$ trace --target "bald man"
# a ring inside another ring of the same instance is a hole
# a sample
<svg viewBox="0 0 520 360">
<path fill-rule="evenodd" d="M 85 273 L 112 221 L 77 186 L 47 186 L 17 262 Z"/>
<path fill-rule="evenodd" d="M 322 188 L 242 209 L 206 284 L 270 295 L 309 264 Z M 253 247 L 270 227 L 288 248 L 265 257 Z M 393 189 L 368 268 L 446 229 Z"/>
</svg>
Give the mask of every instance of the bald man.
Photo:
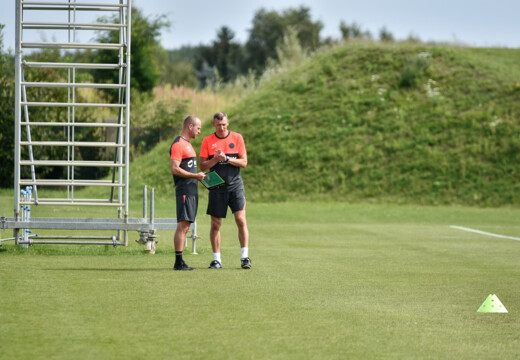
<svg viewBox="0 0 520 360">
<path fill-rule="evenodd" d="M 176 194 L 177 227 L 174 237 L 175 259 L 173 270 L 188 271 L 196 269 L 187 265 L 183 259 L 183 251 L 185 240 L 191 224 L 195 221 L 198 205 L 198 182 L 205 178 L 206 175 L 202 172 L 197 172 L 197 167 L 196 154 L 189 140 L 196 138 L 200 134 L 201 128 L 201 120 L 195 116 L 189 115 L 184 121 L 182 130 L 179 136 L 175 138 L 170 148 L 170 167 L 173 177 L 175 186 Z"/>
</svg>

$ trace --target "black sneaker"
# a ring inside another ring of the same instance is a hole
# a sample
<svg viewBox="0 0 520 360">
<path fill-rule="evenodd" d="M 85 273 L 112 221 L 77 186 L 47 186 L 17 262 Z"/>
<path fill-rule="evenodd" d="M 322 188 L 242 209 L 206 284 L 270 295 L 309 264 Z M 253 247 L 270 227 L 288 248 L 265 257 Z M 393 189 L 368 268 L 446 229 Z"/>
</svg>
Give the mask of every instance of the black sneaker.
<svg viewBox="0 0 520 360">
<path fill-rule="evenodd" d="M 210 264 L 208 268 L 211 269 L 218 269 L 222 268 L 222 267 L 221 263 L 217 260 L 213 260 Z"/>
<path fill-rule="evenodd" d="M 250 269 L 252 265 L 249 257 L 246 257 L 241 259 L 241 267 L 244 269 Z"/>
<path fill-rule="evenodd" d="M 183 261 L 180 265 L 176 264 L 174 265 L 173 270 L 186 271 L 196 270 L 195 269 L 195 268 L 189 266 Z"/>
</svg>

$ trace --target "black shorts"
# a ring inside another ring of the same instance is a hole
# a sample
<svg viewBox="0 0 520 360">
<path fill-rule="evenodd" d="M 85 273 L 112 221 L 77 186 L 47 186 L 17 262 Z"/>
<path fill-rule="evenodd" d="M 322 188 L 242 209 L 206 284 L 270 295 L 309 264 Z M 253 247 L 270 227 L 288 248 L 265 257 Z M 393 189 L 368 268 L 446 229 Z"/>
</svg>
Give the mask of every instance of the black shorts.
<svg viewBox="0 0 520 360">
<path fill-rule="evenodd" d="M 230 207 L 232 212 L 235 213 L 236 211 L 245 210 L 246 205 L 245 192 L 243 188 L 239 188 L 231 191 L 223 191 L 219 189 L 209 191 L 207 214 L 215 217 L 222 218 L 226 218 L 228 205 Z"/>
<path fill-rule="evenodd" d="M 191 223 L 195 222 L 196 215 L 198 207 L 198 195 L 194 195 L 176 194 L 176 201 L 177 221 L 187 221 Z"/>
</svg>

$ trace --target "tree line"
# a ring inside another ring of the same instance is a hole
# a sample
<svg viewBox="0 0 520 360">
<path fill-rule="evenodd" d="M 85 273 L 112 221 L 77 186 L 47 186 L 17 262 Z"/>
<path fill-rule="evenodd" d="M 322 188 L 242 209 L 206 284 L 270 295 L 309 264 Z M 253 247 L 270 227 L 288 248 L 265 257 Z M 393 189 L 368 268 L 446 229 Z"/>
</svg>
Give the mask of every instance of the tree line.
<svg viewBox="0 0 520 360">
<path fill-rule="evenodd" d="M 336 39 L 330 37 L 322 38 L 321 33 L 324 23 L 312 19 L 310 8 L 303 6 L 296 8 L 288 8 L 281 11 L 261 9 L 254 14 L 247 41 L 243 44 L 235 40 L 235 34 L 232 29 L 227 26 L 223 26 L 217 30 L 216 37 L 209 45 L 187 46 L 164 52 L 160 62 L 166 65 L 160 81 L 164 84 L 204 88 L 216 82 L 227 82 L 232 81 L 238 77 L 252 73 L 258 76 L 263 73 L 271 60 L 278 60 L 277 48 L 288 34 L 293 31 L 303 51 L 307 53 L 313 53 L 321 46 L 358 39 L 371 40 L 375 38 L 370 31 L 362 29 L 360 25 L 355 22 L 349 24 L 341 20 L 339 26 L 340 37 Z M 390 31 L 383 27 L 378 34 L 381 41 L 394 41 L 394 37 Z"/>
<path fill-rule="evenodd" d="M 300 53 L 312 53 L 323 45 L 356 39 L 372 39 L 372 33 L 362 30 L 358 24 L 341 22 L 339 26 L 340 39 L 321 38 L 323 23 L 312 19 L 310 8 L 303 6 L 280 11 L 261 9 L 254 14 L 248 40 L 243 44 L 235 40 L 235 33 L 226 25 L 217 30 L 216 39 L 205 45 L 185 46 L 179 49 L 167 50 L 162 47 L 159 39 L 161 32 L 171 26 L 165 15 L 150 17 L 137 8 L 132 9 L 131 59 L 131 86 L 133 106 L 132 124 L 148 129 L 135 135 L 139 137 L 135 142 L 145 151 L 157 140 L 151 139 L 156 131 L 171 128 L 171 122 L 184 112 L 186 104 L 180 101 L 176 103 L 161 103 L 153 108 L 161 115 L 138 110 L 150 101 L 152 89 L 161 84 L 199 88 L 210 87 L 218 83 L 228 83 L 243 75 L 259 77 L 272 62 L 281 62 L 284 58 Z M 9 187 L 13 185 L 14 152 L 14 54 L 4 51 L 2 30 L 4 25 L 0 24 L 0 112 L 0 155 L 4 161 L 0 171 L 0 187 Z M 115 51 L 101 50 L 63 51 L 55 49 L 44 49 L 27 54 L 31 61 L 104 63 L 119 63 Z M 43 69 L 25 69 L 25 81 L 66 82 L 67 71 Z M 98 69 L 78 73 L 77 82 L 118 83 L 117 74 Z M 62 121 L 67 110 L 41 107 L 32 116 L 31 121 Z M 57 101 L 66 97 L 67 89 L 40 89 L 31 90 L 38 101 Z M 52 140 L 63 135 L 56 129 L 44 127 L 32 129 L 34 138 L 42 140 Z M 98 31 L 94 40 L 101 43 L 115 43 L 119 35 L 117 31 Z M 77 178 L 104 177 L 106 169 L 78 169 Z M 40 169 L 37 175 L 42 178 L 57 178 L 66 169 L 49 167 Z M 36 150 L 38 158 L 60 158 L 60 149 L 47 147 Z M 83 141 L 97 141 L 103 136 L 98 129 L 75 134 Z M 76 112 L 76 121 L 92 121 L 97 115 L 87 108 Z M 108 154 L 92 153 L 92 149 L 78 149 L 75 158 L 102 158 Z M 106 99 L 115 100 L 117 93 L 101 90 L 94 95 Z M 393 41 L 392 33 L 383 28 L 379 35 L 381 41 Z M 115 18 L 106 17 L 97 20 L 103 22 L 116 22 Z M 76 101 L 81 102 L 82 93 L 78 93 Z"/>
</svg>

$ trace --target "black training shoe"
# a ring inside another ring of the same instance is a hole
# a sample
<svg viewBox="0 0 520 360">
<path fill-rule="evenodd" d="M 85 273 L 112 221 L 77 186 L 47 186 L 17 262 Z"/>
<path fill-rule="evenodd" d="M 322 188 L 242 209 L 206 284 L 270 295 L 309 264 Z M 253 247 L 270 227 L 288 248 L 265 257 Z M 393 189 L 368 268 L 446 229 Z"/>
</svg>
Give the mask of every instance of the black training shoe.
<svg viewBox="0 0 520 360">
<path fill-rule="evenodd" d="M 222 267 L 221 263 L 217 260 L 213 260 L 210 264 L 208 268 L 211 269 L 218 269 L 222 268 Z"/>
<path fill-rule="evenodd" d="M 252 265 L 249 257 L 246 257 L 241 259 L 241 267 L 244 269 L 250 269 Z"/>
<path fill-rule="evenodd" d="M 195 268 L 188 266 L 184 261 L 179 265 L 180 264 L 175 264 L 173 268 L 173 270 L 184 271 L 188 271 L 195 270 Z"/>
</svg>

